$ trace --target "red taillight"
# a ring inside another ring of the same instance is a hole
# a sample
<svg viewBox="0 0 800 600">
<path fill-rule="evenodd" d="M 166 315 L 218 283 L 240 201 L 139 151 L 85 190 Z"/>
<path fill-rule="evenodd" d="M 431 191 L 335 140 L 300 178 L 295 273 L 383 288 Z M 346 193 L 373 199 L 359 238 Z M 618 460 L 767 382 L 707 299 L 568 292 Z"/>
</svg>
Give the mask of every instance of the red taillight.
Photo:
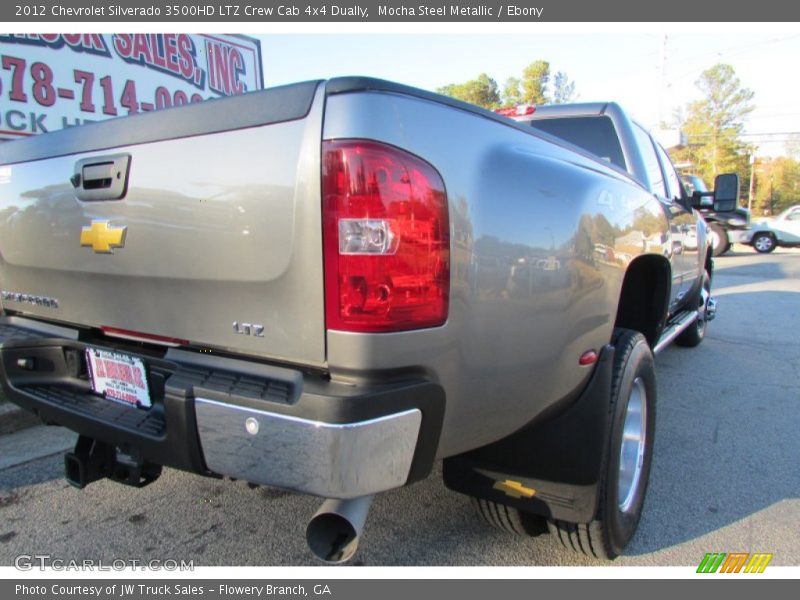
<svg viewBox="0 0 800 600">
<path fill-rule="evenodd" d="M 327 327 L 331 329 L 361 332 L 389 332 L 439 326 L 447 320 L 449 294 L 449 232 L 447 200 L 442 179 L 433 167 L 418 158 L 396 148 L 372 141 L 324 141 L 322 175 L 326 313 Z"/>
</svg>

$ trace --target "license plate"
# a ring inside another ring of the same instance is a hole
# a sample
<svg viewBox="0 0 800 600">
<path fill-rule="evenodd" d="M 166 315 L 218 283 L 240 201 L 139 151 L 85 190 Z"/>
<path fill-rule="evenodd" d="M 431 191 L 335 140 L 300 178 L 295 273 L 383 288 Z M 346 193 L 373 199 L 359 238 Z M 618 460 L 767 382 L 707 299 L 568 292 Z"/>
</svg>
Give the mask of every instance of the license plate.
<svg viewBox="0 0 800 600">
<path fill-rule="evenodd" d="M 107 398 L 133 406 L 148 408 L 152 405 L 148 389 L 144 363 L 141 359 L 120 353 L 90 348 L 86 350 L 87 362 L 94 392 Z"/>
</svg>

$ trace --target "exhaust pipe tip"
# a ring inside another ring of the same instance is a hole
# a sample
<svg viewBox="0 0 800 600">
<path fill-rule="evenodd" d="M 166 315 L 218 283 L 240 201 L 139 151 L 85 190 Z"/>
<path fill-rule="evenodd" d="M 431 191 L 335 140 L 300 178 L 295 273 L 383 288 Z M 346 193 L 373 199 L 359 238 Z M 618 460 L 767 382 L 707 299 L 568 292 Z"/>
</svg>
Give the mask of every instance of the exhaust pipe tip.
<svg viewBox="0 0 800 600">
<path fill-rule="evenodd" d="M 348 520 L 337 514 L 324 514 L 313 518 L 307 528 L 307 542 L 310 549 L 317 557 L 326 562 L 336 564 L 348 561 L 356 552 L 359 540 L 359 534 Z"/>
<path fill-rule="evenodd" d="M 360 538 L 373 497 L 367 496 L 349 500 L 326 500 L 308 524 L 306 534 L 307 544 L 315 556 L 328 563 L 336 564 L 348 561 L 356 552 Z"/>
</svg>

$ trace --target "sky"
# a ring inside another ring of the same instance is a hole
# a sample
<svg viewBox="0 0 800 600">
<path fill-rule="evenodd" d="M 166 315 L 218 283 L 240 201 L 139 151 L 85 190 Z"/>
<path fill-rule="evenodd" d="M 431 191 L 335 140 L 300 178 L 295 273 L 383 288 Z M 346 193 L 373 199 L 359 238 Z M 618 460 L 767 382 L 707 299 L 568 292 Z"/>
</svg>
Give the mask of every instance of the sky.
<svg viewBox="0 0 800 600">
<path fill-rule="evenodd" d="M 502 86 L 509 76 L 520 77 L 525 66 L 538 59 L 550 61 L 552 72 L 563 71 L 575 83 L 578 101 L 617 101 L 650 130 L 672 120 L 674 112 L 700 97 L 695 83 L 703 71 L 720 62 L 732 65 L 743 86 L 754 91 L 755 109 L 745 121 L 745 140 L 755 145 L 759 157 L 784 155 L 786 142 L 794 132 L 800 138 L 800 23 L 317 23 L 162 23 L 123 24 L 91 23 L 38 23 L 36 30 L 163 32 L 170 31 L 243 33 L 261 40 L 265 83 L 267 87 L 311 79 L 324 79 L 344 75 L 374 76 L 434 91 L 445 84 L 465 82 L 485 72 Z M 11 28 L 24 32 L 32 27 L 21 24 Z"/>
<path fill-rule="evenodd" d="M 746 140 L 756 144 L 759 157 L 783 154 L 787 133 L 800 133 L 800 76 L 796 75 L 800 59 L 800 24 L 753 25 L 747 28 L 714 23 L 706 26 L 651 26 L 635 24 L 620 27 L 588 26 L 561 27 L 554 33 L 540 26 L 530 33 L 519 32 L 461 33 L 457 27 L 431 33 L 402 32 L 366 33 L 305 33 L 256 35 L 261 41 L 266 87 L 304 80 L 347 75 L 374 76 L 431 90 L 449 83 L 459 83 L 486 73 L 502 85 L 509 76 L 520 77 L 525 66 L 537 59 L 549 60 L 552 72 L 563 71 L 575 83 L 579 101 L 616 100 L 649 129 L 656 129 L 660 121 L 670 121 L 675 110 L 700 97 L 695 83 L 702 71 L 720 62 L 732 65 L 743 86 L 754 91 L 756 109 L 746 120 Z"/>
</svg>

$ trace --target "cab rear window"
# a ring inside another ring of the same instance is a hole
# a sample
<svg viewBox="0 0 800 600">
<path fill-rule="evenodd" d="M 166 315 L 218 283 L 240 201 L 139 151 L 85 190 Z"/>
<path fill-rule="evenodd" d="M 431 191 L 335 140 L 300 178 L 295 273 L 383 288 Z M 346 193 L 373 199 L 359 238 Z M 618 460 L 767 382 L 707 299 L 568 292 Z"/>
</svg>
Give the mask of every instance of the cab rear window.
<svg viewBox="0 0 800 600">
<path fill-rule="evenodd" d="M 535 119 L 529 122 L 532 127 L 573 144 L 623 169 L 626 167 L 618 136 L 610 118 L 606 116 L 580 117 Z"/>
</svg>

